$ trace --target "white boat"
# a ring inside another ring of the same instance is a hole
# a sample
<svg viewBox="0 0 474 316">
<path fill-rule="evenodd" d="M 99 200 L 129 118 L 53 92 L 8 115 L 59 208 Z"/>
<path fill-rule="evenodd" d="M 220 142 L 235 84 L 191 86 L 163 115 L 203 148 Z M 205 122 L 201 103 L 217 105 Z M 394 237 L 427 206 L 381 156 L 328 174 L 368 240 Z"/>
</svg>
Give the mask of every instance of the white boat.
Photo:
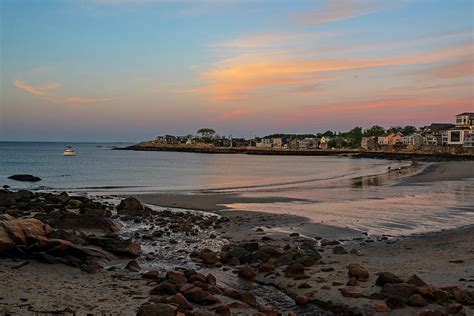
<svg viewBox="0 0 474 316">
<path fill-rule="evenodd" d="M 77 154 L 75 150 L 72 147 L 68 146 L 67 146 L 64 151 L 63 155 L 66 156 L 75 156 Z"/>
</svg>

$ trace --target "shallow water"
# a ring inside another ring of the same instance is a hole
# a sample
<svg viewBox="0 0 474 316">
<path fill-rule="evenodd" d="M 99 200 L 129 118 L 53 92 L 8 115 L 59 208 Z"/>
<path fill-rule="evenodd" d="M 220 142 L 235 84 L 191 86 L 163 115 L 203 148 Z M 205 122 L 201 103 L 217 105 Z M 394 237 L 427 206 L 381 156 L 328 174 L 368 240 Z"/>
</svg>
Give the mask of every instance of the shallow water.
<svg viewBox="0 0 474 316">
<path fill-rule="evenodd" d="M 110 150 L 113 146 L 125 146 L 129 144 L 112 144 L 78 143 L 74 144 L 50 143 L 0 142 L 0 184 L 6 184 L 14 188 L 23 188 L 36 189 L 42 187 L 55 190 L 145 192 L 172 190 L 189 190 L 235 188 L 260 188 L 317 182 L 321 180 L 363 176 L 368 174 L 383 173 L 389 165 L 395 168 L 401 164 L 382 160 L 354 159 L 339 157 L 258 156 L 254 155 L 232 154 L 211 155 L 192 153 L 128 151 Z M 42 177 L 42 181 L 32 184 L 19 182 L 7 179 L 8 175 L 28 173 Z M 67 158 L 62 155 L 65 145 L 72 145 L 79 155 Z"/>
</svg>

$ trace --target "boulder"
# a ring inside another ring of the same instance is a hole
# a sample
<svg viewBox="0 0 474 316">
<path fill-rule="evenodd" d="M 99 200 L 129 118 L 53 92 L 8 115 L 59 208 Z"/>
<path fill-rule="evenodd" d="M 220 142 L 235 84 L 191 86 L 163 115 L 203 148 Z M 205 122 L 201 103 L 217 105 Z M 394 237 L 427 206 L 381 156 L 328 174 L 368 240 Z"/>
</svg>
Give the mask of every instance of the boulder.
<svg viewBox="0 0 474 316">
<path fill-rule="evenodd" d="M 219 258 L 215 252 L 207 248 L 202 250 L 199 253 L 199 258 L 207 265 L 212 265 L 217 263 L 218 261 L 219 263 Z"/>
<path fill-rule="evenodd" d="M 256 273 L 252 267 L 248 265 L 246 265 L 238 271 L 238 275 L 243 278 L 247 279 L 251 279 L 255 277 L 256 275 Z"/>
<path fill-rule="evenodd" d="M 218 299 L 208 292 L 196 286 L 191 285 L 189 286 L 181 289 L 181 293 L 190 301 L 201 305 L 211 305 L 218 302 Z"/>
<path fill-rule="evenodd" d="M 424 286 L 425 286 L 429 285 L 416 275 L 412 275 L 408 280 L 406 283 L 414 285 L 419 287 Z"/>
<path fill-rule="evenodd" d="M 5 256 L 15 247 L 15 243 L 10 237 L 8 233 L 4 227 L 0 224 L 0 257 Z"/>
<path fill-rule="evenodd" d="M 13 180 L 27 182 L 36 182 L 41 181 L 41 178 L 28 174 L 17 174 L 15 175 L 9 176 L 8 178 Z"/>
<path fill-rule="evenodd" d="M 179 309 L 184 310 L 192 310 L 193 308 L 192 304 L 180 293 L 178 293 L 170 299 L 170 303 L 177 305 Z"/>
<path fill-rule="evenodd" d="M 297 263 L 295 263 L 288 266 L 285 271 L 285 276 L 288 277 L 293 277 L 297 276 L 304 275 L 305 271 L 305 267 L 303 264 Z"/>
<path fill-rule="evenodd" d="M 173 306 L 173 305 L 161 303 L 156 303 L 150 304 L 144 303 L 146 304 L 141 305 L 138 311 L 137 312 L 137 316 L 176 316 L 178 311 L 177 307 Z"/>
<path fill-rule="evenodd" d="M 386 283 L 383 288 L 383 292 L 386 293 L 389 298 L 391 297 L 395 297 L 403 299 L 407 299 L 414 294 L 418 293 L 418 291 L 417 287 L 411 284 L 405 283 L 400 283 L 394 284 Z"/>
<path fill-rule="evenodd" d="M 417 294 L 413 294 L 408 298 L 407 305 L 412 306 L 419 307 L 423 307 L 427 306 L 427 302 L 421 295 Z"/>
<path fill-rule="evenodd" d="M 160 279 L 160 272 L 156 270 L 151 270 L 142 274 L 142 278 L 145 279 L 152 280 L 156 280 Z"/>
<path fill-rule="evenodd" d="M 355 288 L 351 287 L 343 287 L 345 288 L 340 288 L 338 289 L 344 297 L 357 298 L 362 298 L 366 297 L 365 295 L 357 291 Z"/>
<path fill-rule="evenodd" d="M 132 217 L 136 217 L 149 216 L 151 213 L 149 209 L 144 207 L 137 199 L 132 197 L 128 197 L 121 201 L 117 207 L 117 212 L 119 215 L 123 215 Z"/>
<path fill-rule="evenodd" d="M 28 218 L 26 219 L 17 219 L 3 222 L 3 226 L 6 232 L 10 237 L 16 244 L 27 245 L 28 239 L 35 239 L 38 237 L 45 237 L 54 230 L 52 227 L 35 218 Z"/>
<path fill-rule="evenodd" d="M 138 261 L 132 260 L 130 261 L 129 261 L 125 267 L 126 270 L 133 272 L 138 272 L 142 269 L 141 268 L 137 262 Z"/>
<path fill-rule="evenodd" d="M 352 277 L 359 281 L 362 280 L 366 280 L 369 278 L 369 274 L 368 270 L 357 264 L 352 264 L 350 265 L 349 266 L 348 273 L 350 278 L 352 278 Z"/>
<path fill-rule="evenodd" d="M 138 257 L 141 253 L 141 247 L 139 243 L 135 242 L 130 239 L 120 239 L 117 237 L 90 237 L 86 240 L 91 244 L 100 247 L 107 251 L 119 256 L 124 256 L 134 258 Z"/>
<path fill-rule="evenodd" d="M 385 284 L 390 283 L 390 284 L 403 283 L 403 280 L 402 280 L 391 272 L 383 272 L 379 273 L 375 283 L 378 286 L 383 287 Z"/>
<path fill-rule="evenodd" d="M 279 247 L 270 245 L 266 245 L 259 248 L 259 251 L 264 252 L 271 256 L 273 258 L 277 258 L 283 255 L 284 253 L 284 251 Z"/>
<path fill-rule="evenodd" d="M 306 295 L 302 294 L 298 294 L 295 299 L 295 303 L 299 305 L 304 305 L 308 303 L 309 302 L 309 298 Z"/>
<path fill-rule="evenodd" d="M 239 299 L 243 302 L 250 306 L 255 307 L 257 306 L 257 301 L 255 295 L 248 291 L 243 291 L 245 292 L 240 293 Z"/>
<path fill-rule="evenodd" d="M 12 192 L 5 190 L 0 190 L 0 207 L 9 207 L 15 205 L 16 202 Z"/>
<path fill-rule="evenodd" d="M 461 304 L 455 303 L 451 303 L 453 304 L 448 304 L 446 307 L 446 313 L 449 314 L 457 314 L 462 311 L 463 307 Z"/>
<path fill-rule="evenodd" d="M 108 218 L 101 216 L 86 214 L 77 214 L 67 212 L 69 213 L 56 214 L 58 213 L 46 214 L 42 213 L 40 214 L 36 214 L 34 217 L 39 219 L 44 222 L 47 223 L 53 227 L 60 229 L 65 229 L 94 231 L 107 232 L 105 233 L 114 232 L 120 230 L 122 226 L 118 223 Z"/>
</svg>

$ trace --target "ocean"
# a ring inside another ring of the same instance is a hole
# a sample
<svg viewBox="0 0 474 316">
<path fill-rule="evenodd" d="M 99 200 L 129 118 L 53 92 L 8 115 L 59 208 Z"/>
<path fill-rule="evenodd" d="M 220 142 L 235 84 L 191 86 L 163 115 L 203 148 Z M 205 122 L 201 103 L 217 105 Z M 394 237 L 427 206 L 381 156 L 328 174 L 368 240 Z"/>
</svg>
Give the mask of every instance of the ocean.
<svg viewBox="0 0 474 316">
<path fill-rule="evenodd" d="M 0 185 L 8 185 L 13 189 L 64 191 L 82 194 L 113 194 L 171 192 L 231 192 L 252 197 L 286 197 L 296 200 L 289 202 L 261 203 L 236 203 L 226 206 L 233 209 L 297 215 L 315 222 L 358 230 L 377 235 L 405 235 L 458 227 L 474 223 L 474 179 L 404 185 L 397 185 L 405 176 L 421 171 L 424 166 L 408 167 L 412 163 L 372 159 L 355 159 L 348 157 L 322 156 L 266 156 L 235 154 L 206 154 L 175 152 L 155 152 L 110 150 L 114 147 L 121 147 L 129 145 L 124 143 L 72 143 L 0 142 Z M 27 173 L 43 178 L 41 182 L 31 183 L 9 180 L 8 175 Z M 72 145 L 79 155 L 65 158 L 62 154 L 66 145 Z M 401 172 L 393 171 L 402 168 Z"/>
</svg>

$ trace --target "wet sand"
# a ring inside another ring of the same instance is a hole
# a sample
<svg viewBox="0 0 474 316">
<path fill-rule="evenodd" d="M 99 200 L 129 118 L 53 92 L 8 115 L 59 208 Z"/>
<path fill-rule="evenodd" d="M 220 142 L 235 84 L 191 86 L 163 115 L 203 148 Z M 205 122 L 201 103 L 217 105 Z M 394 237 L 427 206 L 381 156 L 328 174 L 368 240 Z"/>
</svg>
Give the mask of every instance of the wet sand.
<svg viewBox="0 0 474 316">
<path fill-rule="evenodd" d="M 231 193 L 166 193 L 152 193 L 133 195 L 143 203 L 166 207 L 196 210 L 209 211 L 213 212 L 228 209 L 227 205 L 237 203 L 272 203 L 281 202 L 306 201 L 303 199 L 291 198 L 274 196 L 272 197 L 249 197 Z"/>
<path fill-rule="evenodd" d="M 427 167 L 424 171 L 420 173 L 404 179 L 401 183 L 401 185 L 408 185 L 418 183 L 426 183 L 440 181 L 454 181 L 466 179 L 470 178 L 474 178 L 474 161 L 453 161 L 449 162 L 442 162 L 433 164 Z"/>
</svg>

